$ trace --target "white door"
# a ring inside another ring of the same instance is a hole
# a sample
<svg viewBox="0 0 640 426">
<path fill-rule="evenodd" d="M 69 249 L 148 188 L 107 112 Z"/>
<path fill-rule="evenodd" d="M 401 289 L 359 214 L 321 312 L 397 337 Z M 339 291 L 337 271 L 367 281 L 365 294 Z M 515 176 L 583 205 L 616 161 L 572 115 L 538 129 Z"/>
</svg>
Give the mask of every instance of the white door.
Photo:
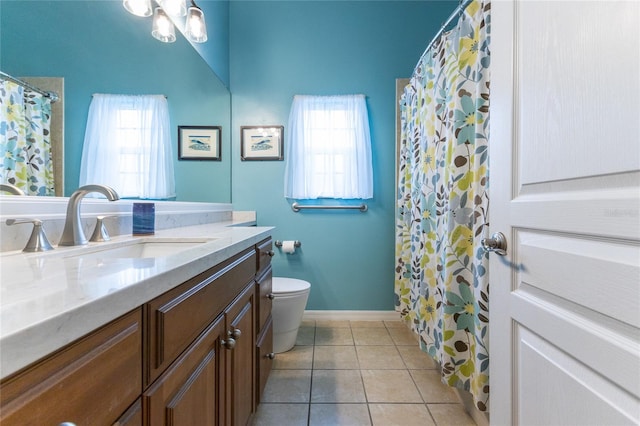
<svg viewBox="0 0 640 426">
<path fill-rule="evenodd" d="M 531 1 L 495 0 L 492 5 L 491 141 L 490 145 L 491 231 L 504 233 L 509 243 L 506 257 L 491 253 L 490 343 L 491 347 L 491 423 L 497 425 L 607 425 L 640 424 L 640 3 L 636 1 Z"/>
</svg>

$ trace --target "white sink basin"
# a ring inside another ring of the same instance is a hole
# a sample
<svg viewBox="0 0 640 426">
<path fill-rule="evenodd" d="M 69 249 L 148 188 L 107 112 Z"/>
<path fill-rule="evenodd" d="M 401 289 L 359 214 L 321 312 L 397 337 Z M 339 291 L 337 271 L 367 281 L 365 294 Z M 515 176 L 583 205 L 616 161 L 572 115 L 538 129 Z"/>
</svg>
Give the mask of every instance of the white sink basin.
<svg viewBox="0 0 640 426">
<path fill-rule="evenodd" d="M 125 259 L 141 259 L 160 258 L 174 255 L 216 240 L 216 238 L 153 237 L 141 237 L 137 239 L 122 241 L 113 241 L 101 243 L 91 243 L 87 246 L 57 247 L 53 250 L 44 252 L 24 253 L 18 250 L 0 253 L 0 258 L 11 258 L 17 255 L 25 255 L 29 258 L 46 259 L 85 259 L 90 260 Z"/>
<path fill-rule="evenodd" d="M 89 259 L 106 259 L 129 258 L 154 258 L 170 256 L 178 253 L 204 244 L 212 241 L 215 239 L 207 238 L 153 238 L 123 243 L 106 245 L 103 247 L 98 246 L 77 251 L 64 255 L 65 258 L 78 257 Z"/>
</svg>

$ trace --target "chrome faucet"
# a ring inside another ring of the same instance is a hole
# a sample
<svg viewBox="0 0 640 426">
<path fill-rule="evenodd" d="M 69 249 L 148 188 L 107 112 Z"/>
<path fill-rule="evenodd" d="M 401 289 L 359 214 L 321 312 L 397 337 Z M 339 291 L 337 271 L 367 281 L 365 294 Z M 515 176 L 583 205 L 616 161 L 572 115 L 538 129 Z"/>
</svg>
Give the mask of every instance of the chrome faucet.
<svg viewBox="0 0 640 426">
<path fill-rule="evenodd" d="M 0 191 L 8 192 L 9 193 L 15 195 L 25 195 L 24 191 L 16 186 L 8 183 L 0 183 Z"/>
<path fill-rule="evenodd" d="M 109 201 L 115 201 L 120 198 L 114 189 L 104 185 L 90 184 L 78 188 L 71 196 L 68 203 L 64 229 L 58 246 L 65 246 L 86 245 L 88 242 L 82 228 L 80 214 L 80 206 L 82 198 L 89 193 L 96 192 L 105 195 Z"/>
</svg>

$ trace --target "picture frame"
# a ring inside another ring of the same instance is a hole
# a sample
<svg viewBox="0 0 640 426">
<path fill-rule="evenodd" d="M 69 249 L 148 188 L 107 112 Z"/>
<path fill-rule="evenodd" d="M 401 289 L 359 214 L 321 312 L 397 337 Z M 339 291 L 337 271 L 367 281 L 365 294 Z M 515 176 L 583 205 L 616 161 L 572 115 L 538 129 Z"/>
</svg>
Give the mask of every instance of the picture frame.
<svg viewBox="0 0 640 426">
<path fill-rule="evenodd" d="M 221 161 L 221 134 L 222 130 L 221 126 L 178 126 L 178 160 L 205 161 Z"/>
<path fill-rule="evenodd" d="M 284 133 L 284 126 L 280 125 L 261 125 L 257 126 L 241 126 L 241 161 L 280 161 L 284 159 L 283 147 Z"/>
</svg>

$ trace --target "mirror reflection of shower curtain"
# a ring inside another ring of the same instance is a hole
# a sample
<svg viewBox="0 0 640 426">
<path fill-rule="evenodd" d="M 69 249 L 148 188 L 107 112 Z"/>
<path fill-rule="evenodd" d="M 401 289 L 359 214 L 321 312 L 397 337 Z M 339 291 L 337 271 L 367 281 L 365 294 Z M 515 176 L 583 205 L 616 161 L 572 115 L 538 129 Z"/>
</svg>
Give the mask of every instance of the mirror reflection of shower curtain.
<svg viewBox="0 0 640 426">
<path fill-rule="evenodd" d="M 9 183 L 21 188 L 27 195 L 55 195 L 53 168 L 51 158 L 51 142 L 50 138 L 51 106 L 50 99 L 40 94 L 27 90 L 22 86 L 10 81 L 0 80 L 0 154 L 2 158 L 0 162 L 0 182 Z"/>
</svg>

